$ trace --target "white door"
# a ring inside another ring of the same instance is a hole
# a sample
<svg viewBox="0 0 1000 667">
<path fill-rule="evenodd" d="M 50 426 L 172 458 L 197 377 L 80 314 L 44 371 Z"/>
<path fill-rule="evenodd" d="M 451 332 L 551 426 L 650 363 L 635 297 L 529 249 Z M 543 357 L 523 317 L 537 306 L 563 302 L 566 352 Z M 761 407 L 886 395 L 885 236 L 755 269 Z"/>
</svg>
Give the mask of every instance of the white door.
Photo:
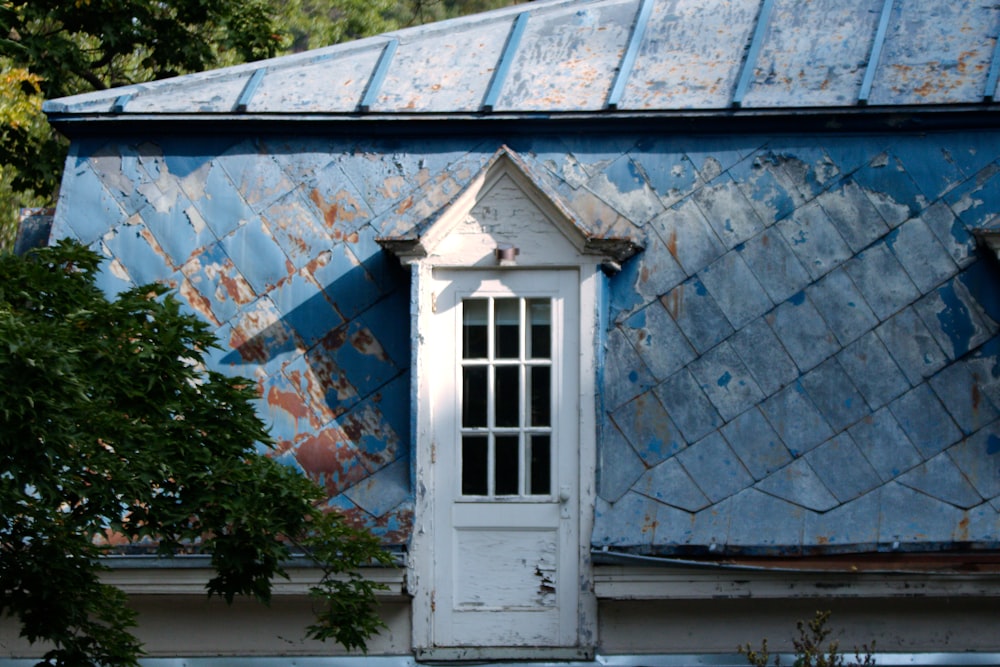
<svg viewBox="0 0 1000 667">
<path fill-rule="evenodd" d="M 434 481 L 432 637 L 434 647 L 573 647 L 578 644 L 579 564 L 579 339 L 579 280 L 576 270 L 467 271 L 435 269 L 434 325 L 423 343 L 436 350 L 440 364 L 431 372 Z M 503 654 L 486 650 L 484 656 Z"/>
</svg>

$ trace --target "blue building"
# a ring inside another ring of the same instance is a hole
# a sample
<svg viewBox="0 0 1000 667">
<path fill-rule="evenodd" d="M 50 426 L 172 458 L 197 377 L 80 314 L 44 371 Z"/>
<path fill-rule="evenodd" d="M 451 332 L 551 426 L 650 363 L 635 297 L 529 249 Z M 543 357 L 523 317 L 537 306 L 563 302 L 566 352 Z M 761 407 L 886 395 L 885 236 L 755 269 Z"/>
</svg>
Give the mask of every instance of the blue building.
<svg viewBox="0 0 1000 667">
<path fill-rule="evenodd" d="M 390 629 L 370 650 L 388 660 L 567 660 L 638 664 L 727 662 L 738 644 L 791 637 L 794 620 L 830 608 L 845 648 L 875 638 L 884 664 L 1000 659 L 996 621 L 1000 603 L 1000 137 L 998 105 L 1000 7 L 966 0 L 544 0 L 258 63 L 47 102 L 48 119 L 72 141 L 51 238 L 75 238 L 106 256 L 103 285 L 108 292 L 151 281 L 168 283 L 223 342 L 212 367 L 256 381 L 260 409 L 279 445 L 274 455 L 327 488 L 330 506 L 369 527 L 400 553 L 400 570 L 372 573 L 392 585 L 384 607 Z M 143 611 L 143 634 L 154 657 L 225 655 L 324 659 L 337 648 L 282 638 L 309 610 L 294 577 L 270 614 L 237 606 L 238 629 L 203 605 L 198 568 L 127 559 L 114 574 Z"/>
</svg>

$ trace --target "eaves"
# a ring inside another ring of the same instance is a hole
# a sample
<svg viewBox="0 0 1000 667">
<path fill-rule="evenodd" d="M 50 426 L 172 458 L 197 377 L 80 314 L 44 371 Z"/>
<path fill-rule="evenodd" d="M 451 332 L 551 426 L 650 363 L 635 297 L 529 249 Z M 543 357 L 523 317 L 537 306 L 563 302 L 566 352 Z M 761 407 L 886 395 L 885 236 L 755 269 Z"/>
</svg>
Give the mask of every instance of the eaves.
<svg viewBox="0 0 1000 667">
<path fill-rule="evenodd" d="M 250 135 L 273 134 L 344 136 L 422 136 L 468 134 L 526 135 L 553 132 L 619 133 L 623 132 L 695 132 L 711 134 L 814 132 L 916 132 L 954 129 L 1000 127 L 1000 104 L 983 103 L 962 105 L 869 106 L 827 108 L 736 108 L 693 110 L 561 112 L 473 113 L 355 113 L 339 114 L 317 113 L 278 114 L 226 113 L 105 113 L 76 114 L 62 112 L 54 105 L 47 107 L 48 122 L 70 139 L 114 134 L 151 135 L 170 133 Z"/>
<path fill-rule="evenodd" d="M 1000 576 L 995 572 L 962 573 L 928 572 L 795 572 L 787 570 L 728 570 L 691 567 L 656 568 L 637 566 L 595 566 L 594 589 L 598 599 L 621 600 L 640 600 L 775 599 L 847 598 L 880 599 L 925 597 L 930 598 L 1000 598 Z"/>
<path fill-rule="evenodd" d="M 130 595 L 205 595 L 207 582 L 214 574 L 208 558 L 199 556 L 184 556 L 166 559 L 149 556 L 112 556 L 101 560 L 108 567 L 101 575 L 102 583 L 115 586 Z M 287 578 L 274 578 L 272 585 L 272 594 L 276 596 L 299 596 L 308 595 L 311 588 L 319 583 L 322 576 L 322 570 L 310 564 L 304 559 L 296 559 L 285 565 Z M 365 567 L 359 572 L 365 579 L 382 587 L 375 592 L 380 600 L 409 599 L 406 593 L 405 566 L 395 567 Z"/>
</svg>

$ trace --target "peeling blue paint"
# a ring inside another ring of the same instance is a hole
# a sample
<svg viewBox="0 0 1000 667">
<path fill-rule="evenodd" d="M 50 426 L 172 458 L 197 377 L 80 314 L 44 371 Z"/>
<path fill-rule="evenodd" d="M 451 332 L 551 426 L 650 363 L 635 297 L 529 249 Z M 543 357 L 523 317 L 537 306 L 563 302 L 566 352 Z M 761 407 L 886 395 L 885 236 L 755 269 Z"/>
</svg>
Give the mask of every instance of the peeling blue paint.
<svg viewBox="0 0 1000 667">
<path fill-rule="evenodd" d="M 919 487 L 923 503 L 948 515 L 969 497 L 957 480 L 1000 451 L 1000 343 L 1000 272 L 993 258 L 972 252 L 965 220 L 1000 216 L 1000 200 L 983 194 L 997 175 L 983 166 L 1000 158 L 1000 132 L 978 132 L 979 153 L 971 155 L 955 135 L 838 135 L 769 138 L 761 136 L 636 136 L 631 133 L 520 139 L 547 189 L 594 234 L 626 232 L 646 249 L 604 282 L 597 320 L 601 507 L 592 542 L 655 552 L 706 549 L 713 544 L 777 553 L 824 549 L 804 530 L 791 537 L 789 526 L 822 521 L 825 535 L 847 550 L 863 531 L 841 519 L 869 511 L 898 527 L 905 494 L 879 498 L 890 485 Z M 377 235 L 410 231 L 450 201 L 502 141 L 488 136 L 347 141 L 299 136 L 219 143 L 219 156 L 193 152 L 188 141 L 123 139 L 80 145 L 64 186 L 53 237 L 86 237 L 106 254 L 102 284 L 111 292 L 132 281 L 163 280 L 176 286 L 188 309 L 212 325 L 227 349 L 208 356 L 212 369 L 253 376 L 262 394 L 257 406 L 284 448 L 277 458 L 326 485 L 331 503 L 399 545 L 407 542 L 413 512 L 411 390 L 410 274 L 378 248 Z M 767 507 L 770 524 L 733 527 L 729 518 Z M 943 452 L 961 462 L 931 483 L 932 459 Z M 641 516 L 664 518 L 653 531 L 615 524 Z M 946 168 L 947 180 L 918 165 L 923 149 Z M 928 542 L 948 543 L 942 519 L 926 524 Z M 663 209 L 647 222 L 621 215 L 620 211 Z M 976 507 L 993 516 L 1000 489 Z M 668 485 L 681 474 L 697 478 L 695 486 Z M 853 485 L 837 485 L 835 472 L 850 476 Z M 597 195 L 588 188 L 612 183 Z"/>
<path fill-rule="evenodd" d="M 937 317 L 942 329 L 951 341 L 954 356 L 958 357 L 968 351 L 970 342 L 976 332 L 976 327 L 972 321 L 969 310 L 956 293 L 953 285 L 947 284 L 937 291 L 945 305 L 946 309 L 938 313 Z"/>
</svg>

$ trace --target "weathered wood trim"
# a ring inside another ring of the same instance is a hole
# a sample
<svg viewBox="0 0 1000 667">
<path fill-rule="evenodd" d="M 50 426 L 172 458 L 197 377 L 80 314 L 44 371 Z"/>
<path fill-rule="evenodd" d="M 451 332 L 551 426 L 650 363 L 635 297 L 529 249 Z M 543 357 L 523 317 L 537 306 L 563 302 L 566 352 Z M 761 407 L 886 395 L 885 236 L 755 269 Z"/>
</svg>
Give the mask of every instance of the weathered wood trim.
<svg viewBox="0 0 1000 667">
<path fill-rule="evenodd" d="M 674 567 L 664 568 L 629 566 L 596 566 L 594 574 L 595 593 L 599 599 L 620 600 L 682 600 L 756 598 L 763 599 L 830 598 L 976 597 L 1000 597 L 1000 573 L 959 574 L 951 573 L 797 573 L 786 570 L 772 571 L 725 570 L 707 571 L 703 569 Z"/>
<path fill-rule="evenodd" d="M 205 596 L 206 584 L 215 572 L 208 567 L 177 567 L 131 568 L 114 568 L 105 572 L 101 577 L 102 583 L 115 586 L 129 595 L 192 595 Z M 288 579 L 278 578 L 273 583 L 272 596 L 307 595 L 311 587 L 320 581 L 322 571 L 313 567 L 287 568 Z M 380 599 L 405 598 L 405 578 L 403 568 L 370 568 L 361 572 L 367 580 L 385 585 L 387 589 L 376 592 Z"/>
</svg>

